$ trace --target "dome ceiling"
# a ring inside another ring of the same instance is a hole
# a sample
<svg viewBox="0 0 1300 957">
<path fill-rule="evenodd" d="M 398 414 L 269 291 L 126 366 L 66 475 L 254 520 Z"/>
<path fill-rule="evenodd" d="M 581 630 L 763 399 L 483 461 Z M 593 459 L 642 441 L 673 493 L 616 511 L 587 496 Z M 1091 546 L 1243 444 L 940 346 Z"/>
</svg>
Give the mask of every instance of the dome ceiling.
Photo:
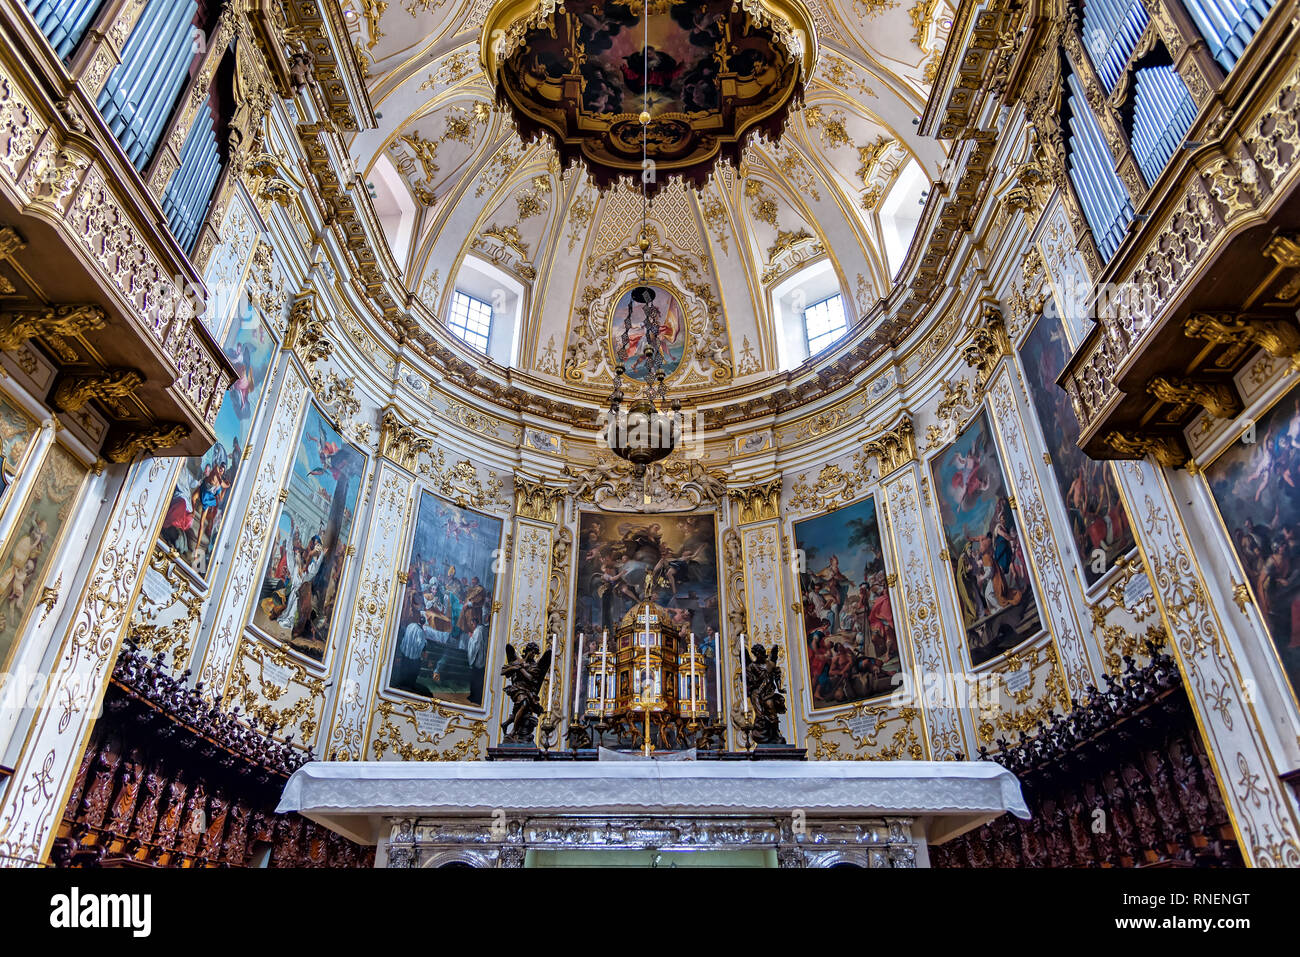
<svg viewBox="0 0 1300 957">
<path fill-rule="evenodd" d="M 493 358 L 567 387 L 607 394 L 613 380 L 612 315 L 635 276 L 636 260 L 629 252 L 641 229 L 642 195 L 623 183 L 601 191 L 580 163 L 565 170 L 547 137 L 524 143 L 480 66 L 479 37 L 490 2 L 344 0 L 344 7 L 380 126 L 352 137 L 351 158 L 368 183 L 406 287 L 436 315 L 447 317 L 454 288 L 504 287 L 519 316 L 517 341 L 507 353 L 492 349 Z M 699 191 L 672 180 L 655 195 L 648 212 L 655 253 L 652 280 L 677 298 L 684 345 L 668 384 L 683 397 L 770 377 L 781 368 L 778 290 L 814 264 L 844 296 L 850 324 L 887 294 L 920 212 L 922 191 L 940 175 L 945 144 L 918 136 L 914 128 L 953 15 L 943 0 L 894 3 L 889 0 L 815 0 L 807 5 L 818 30 L 816 69 L 805 85 L 803 107 L 791 115 L 778 144 L 756 138 L 744 149 L 738 169 L 724 164 Z"/>
</svg>

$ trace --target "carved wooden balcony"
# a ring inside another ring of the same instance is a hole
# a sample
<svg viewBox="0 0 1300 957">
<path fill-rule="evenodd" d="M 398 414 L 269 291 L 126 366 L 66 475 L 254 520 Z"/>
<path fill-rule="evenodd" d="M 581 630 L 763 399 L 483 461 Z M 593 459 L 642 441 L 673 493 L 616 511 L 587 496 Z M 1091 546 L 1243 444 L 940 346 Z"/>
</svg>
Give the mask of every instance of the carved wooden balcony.
<svg viewBox="0 0 1300 957">
<path fill-rule="evenodd" d="M 16 4 L 0 10 L 0 345 L 11 371 L 50 405 L 87 446 L 113 461 L 127 461 L 142 453 L 198 454 L 213 442 L 212 425 L 234 370 L 194 310 L 194 302 L 207 296 L 195 269 L 170 234 L 160 208 L 98 115 L 92 89 L 76 82 Z"/>
<path fill-rule="evenodd" d="M 1293 53 L 1300 30 L 1285 16 L 1270 16 L 1235 69 L 1208 98 L 1180 149 L 1145 197 L 1124 243 L 1098 276 L 1097 320 L 1058 380 L 1071 396 L 1082 427 L 1080 445 L 1092 457 L 1110 459 L 1153 457 L 1161 465 L 1178 468 L 1190 459 L 1183 431 L 1203 409 L 1216 418 L 1234 418 L 1242 409 L 1232 377 L 1262 350 L 1274 357 L 1288 359 L 1300 352 L 1300 328 L 1294 319 L 1300 300 L 1300 66 Z"/>
</svg>

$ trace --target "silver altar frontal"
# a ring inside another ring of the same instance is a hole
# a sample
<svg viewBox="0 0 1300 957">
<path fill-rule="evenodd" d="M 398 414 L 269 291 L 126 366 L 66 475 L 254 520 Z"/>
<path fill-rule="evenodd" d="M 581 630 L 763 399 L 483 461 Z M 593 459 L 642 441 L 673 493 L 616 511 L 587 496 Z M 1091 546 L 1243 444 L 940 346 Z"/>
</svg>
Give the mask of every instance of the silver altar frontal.
<svg viewBox="0 0 1300 957">
<path fill-rule="evenodd" d="M 617 761 L 389 762 L 312 762 L 292 774 L 277 811 L 294 811 L 355 841 L 377 846 L 376 867 L 472 867 L 692 865 L 928 867 L 928 845 L 943 843 L 1008 812 L 1025 819 L 1029 816 L 1016 776 L 996 764 L 983 762 L 719 761 L 621 760 Z"/>
</svg>

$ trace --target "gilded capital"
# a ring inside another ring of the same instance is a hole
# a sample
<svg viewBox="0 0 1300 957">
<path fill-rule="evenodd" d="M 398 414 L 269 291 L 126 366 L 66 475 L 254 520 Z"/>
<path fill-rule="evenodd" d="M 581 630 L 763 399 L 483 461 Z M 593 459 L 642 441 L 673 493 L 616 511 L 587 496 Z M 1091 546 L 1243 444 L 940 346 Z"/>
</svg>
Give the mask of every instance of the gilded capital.
<svg viewBox="0 0 1300 957">
<path fill-rule="evenodd" d="M 862 450 L 865 455 L 877 457 L 881 477 L 885 476 L 911 462 L 916 460 L 917 456 L 914 427 L 910 417 L 904 415 L 894 427 L 882 433 L 875 438 L 865 443 Z"/>
<path fill-rule="evenodd" d="M 296 354 L 310 373 L 314 373 L 316 364 L 328 359 L 332 351 L 333 343 L 325 337 L 325 322 L 316 314 L 316 293 L 308 292 L 297 296 L 291 305 L 284 345 Z"/>
<path fill-rule="evenodd" d="M 515 489 L 515 511 L 519 517 L 539 520 L 552 524 L 557 521 L 567 489 L 550 487 L 541 482 L 517 474 L 514 481 Z"/>
<path fill-rule="evenodd" d="M 982 391 L 1000 360 L 1012 352 L 1001 311 L 994 301 L 986 300 L 983 305 L 979 324 L 960 353 L 965 363 L 976 371 L 976 391 Z"/>
<path fill-rule="evenodd" d="M 420 436 L 412 426 L 402 420 L 390 405 L 384 409 L 381 415 L 379 445 L 378 454 L 383 457 L 410 471 L 414 471 L 420 454 L 429 452 L 432 447 L 432 441 L 425 437 Z"/>
<path fill-rule="evenodd" d="M 779 476 L 765 483 L 728 490 L 727 494 L 737 503 L 740 509 L 739 524 L 747 524 L 753 522 L 775 519 L 779 517 L 780 501 L 784 480 Z"/>
</svg>

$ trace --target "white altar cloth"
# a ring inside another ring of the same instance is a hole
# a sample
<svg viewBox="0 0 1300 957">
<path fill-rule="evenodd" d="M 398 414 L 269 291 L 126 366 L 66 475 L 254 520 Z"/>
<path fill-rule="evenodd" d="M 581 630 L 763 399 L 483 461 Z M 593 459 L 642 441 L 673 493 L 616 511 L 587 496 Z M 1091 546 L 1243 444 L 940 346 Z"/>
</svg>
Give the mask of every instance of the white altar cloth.
<svg viewBox="0 0 1300 957">
<path fill-rule="evenodd" d="M 809 814 L 883 814 L 916 818 L 929 844 L 941 843 L 1008 812 L 1025 819 L 1030 817 L 1015 776 L 993 762 L 839 761 L 775 761 L 695 762 L 628 761 L 610 762 L 521 761 L 477 762 L 311 762 L 295 772 L 287 782 L 277 812 L 294 811 L 353 840 L 374 845 L 386 835 L 392 818 L 428 815 L 485 815 L 496 809 L 537 814 L 670 814 L 787 812 L 797 807 Z"/>
</svg>

